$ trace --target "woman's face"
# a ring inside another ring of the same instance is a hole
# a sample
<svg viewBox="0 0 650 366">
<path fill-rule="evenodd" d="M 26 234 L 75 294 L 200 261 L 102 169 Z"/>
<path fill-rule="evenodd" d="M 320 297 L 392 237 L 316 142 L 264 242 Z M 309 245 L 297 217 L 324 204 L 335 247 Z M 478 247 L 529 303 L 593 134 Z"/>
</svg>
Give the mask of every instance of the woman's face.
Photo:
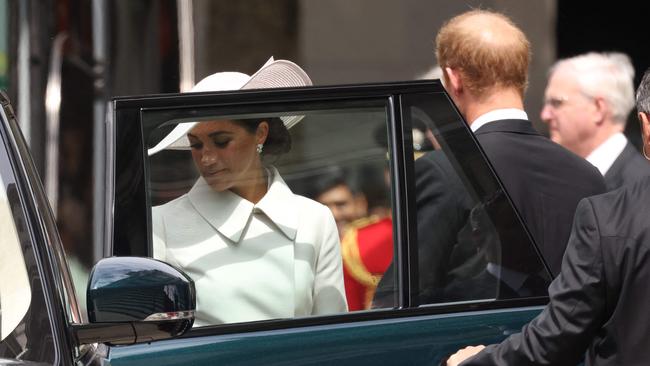
<svg viewBox="0 0 650 366">
<path fill-rule="evenodd" d="M 243 127 L 229 120 L 220 120 L 197 123 L 187 135 L 189 140 L 193 159 L 200 173 L 211 187 L 216 191 L 233 190 L 236 194 L 243 186 L 258 183 L 255 179 L 259 179 L 262 165 L 260 157 L 256 149 L 259 143 L 264 143 L 268 134 L 268 124 L 264 122 L 260 123 L 255 133 L 251 133 Z"/>
</svg>

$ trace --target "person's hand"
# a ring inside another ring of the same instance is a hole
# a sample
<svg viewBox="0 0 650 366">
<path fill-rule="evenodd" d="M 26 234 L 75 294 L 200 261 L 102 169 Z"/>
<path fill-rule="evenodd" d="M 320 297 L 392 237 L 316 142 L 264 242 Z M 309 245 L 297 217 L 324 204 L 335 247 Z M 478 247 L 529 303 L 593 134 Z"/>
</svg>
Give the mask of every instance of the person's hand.
<svg viewBox="0 0 650 366">
<path fill-rule="evenodd" d="M 484 344 L 477 346 L 469 346 L 462 349 L 458 351 L 454 354 L 450 356 L 446 363 L 447 366 L 456 366 L 468 358 L 473 356 L 485 348 Z"/>
</svg>

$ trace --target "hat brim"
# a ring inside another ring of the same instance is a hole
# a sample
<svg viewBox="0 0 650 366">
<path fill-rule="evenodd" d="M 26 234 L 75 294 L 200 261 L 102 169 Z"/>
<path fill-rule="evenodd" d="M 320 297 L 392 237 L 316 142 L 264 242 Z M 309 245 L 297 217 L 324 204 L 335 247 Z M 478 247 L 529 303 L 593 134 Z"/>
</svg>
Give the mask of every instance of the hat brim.
<svg viewBox="0 0 650 366">
<path fill-rule="evenodd" d="M 239 90 L 312 86 L 312 82 L 306 72 L 296 64 L 287 60 L 275 60 L 271 57 L 268 61 L 241 86 L 227 89 L 220 88 L 219 90 Z M 190 144 L 186 134 L 199 122 L 183 122 L 179 124 L 155 146 L 147 150 L 148 155 L 151 156 L 165 149 L 176 150 L 189 150 Z M 303 119 L 304 115 L 279 116 L 288 130 Z M 208 91 L 205 87 L 200 91 Z M 211 77 L 222 73 L 217 73 Z"/>
</svg>

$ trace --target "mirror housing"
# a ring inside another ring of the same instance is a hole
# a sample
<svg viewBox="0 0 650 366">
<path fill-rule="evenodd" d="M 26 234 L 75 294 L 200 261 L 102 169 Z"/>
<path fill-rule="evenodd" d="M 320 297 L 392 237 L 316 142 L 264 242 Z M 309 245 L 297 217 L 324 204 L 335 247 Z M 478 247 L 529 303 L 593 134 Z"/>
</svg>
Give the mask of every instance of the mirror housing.
<svg viewBox="0 0 650 366">
<path fill-rule="evenodd" d="M 166 263 L 149 258 L 137 257 L 112 257 L 100 260 L 92 269 L 87 290 L 87 307 L 90 324 L 72 326 L 80 344 L 94 343 L 129 344 L 147 342 L 180 336 L 190 329 L 194 320 L 194 311 L 196 307 L 196 295 L 193 281 L 183 272 Z"/>
</svg>

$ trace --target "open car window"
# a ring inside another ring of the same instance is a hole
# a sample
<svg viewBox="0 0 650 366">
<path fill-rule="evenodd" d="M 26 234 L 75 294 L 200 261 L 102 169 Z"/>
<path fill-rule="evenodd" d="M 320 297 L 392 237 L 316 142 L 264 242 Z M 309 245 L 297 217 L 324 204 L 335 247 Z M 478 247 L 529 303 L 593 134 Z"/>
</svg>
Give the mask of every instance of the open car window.
<svg viewBox="0 0 650 366">
<path fill-rule="evenodd" d="M 278 319 L 284 320 L 427 306 L 434 313 L 438 304 L 488 304 L 504 300 L 543 297 L 550 277 L 541 258 L 474 137 L 437 81 L 374 85 L 190 94 L 155 97 L 120 98 L 115 101 L 114 140 L 114 216 L 110 222 L 114 255 L 146 255 L 168 262 L 192 276 L 197 288 L 197 319 L 195 327 Z M 291 147 L 278 150 L 264 139 L 257 141 L 272 126 L 285 126 Z M 259 189 L 260 176 L 264 193 L 249 201 L 252 180 Z"/>
</svg>

